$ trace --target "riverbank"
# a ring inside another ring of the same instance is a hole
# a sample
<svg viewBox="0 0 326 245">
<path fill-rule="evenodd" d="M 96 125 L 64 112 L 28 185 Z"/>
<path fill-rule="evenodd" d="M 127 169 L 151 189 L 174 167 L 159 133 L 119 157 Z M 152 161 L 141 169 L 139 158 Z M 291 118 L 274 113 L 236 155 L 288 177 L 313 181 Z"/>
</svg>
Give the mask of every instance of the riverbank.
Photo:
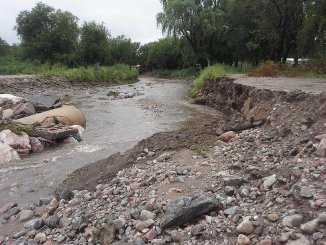
<svg viewBox="0 0 326 245">
<path fill-rule="evenodd" d="M 324 182 L 326 177 L 325 158 L 316 148 L 325 130 L 326 93 L 320 93 L 316 95 L 300 92 L 282 92 L 267 90 L 261 90 L 233 83 L 229 78 L 218 82 L 214 81 L 206 83 L 197 103 L 208 105 L 221 110 L 225 115 L 216 120 L 198 122 L 176 131 L 156 134 L 140 142 L 133 148 L 120 156 L 111 156 L 109 161 L 96 163 L 75 171 L 57 190 L 57 199 L 49 199 L 32 208 L 33 226 L 13 236 L 20 241 L 29 238 L 37 242 L 68 242 L 76 244 L 90 242 L 122 244 L 127 241 L 136 244 L 150 243 L 157 244 L 171 243 L 182 244 L 274 244 L 282 243 L 288 244 L 322 244 L 325 239 L 325 214 L 326 202 Z M 228 130 L 232 130 L 230 142 L 223 138 L 218 139 L 218 135 Z M 111 165 L 121 166 L 119 161 L 126 164 L 127 169 L 110 169 Z M 85 187 L 89 191 L 70 191 Z M 36 221 L 43 228 L 39 230 L 35 228 Z M 10 223 L 21 216 L 13 217 Z M 197 216 L 202 211 L 205 215 Z"/>
</svg>

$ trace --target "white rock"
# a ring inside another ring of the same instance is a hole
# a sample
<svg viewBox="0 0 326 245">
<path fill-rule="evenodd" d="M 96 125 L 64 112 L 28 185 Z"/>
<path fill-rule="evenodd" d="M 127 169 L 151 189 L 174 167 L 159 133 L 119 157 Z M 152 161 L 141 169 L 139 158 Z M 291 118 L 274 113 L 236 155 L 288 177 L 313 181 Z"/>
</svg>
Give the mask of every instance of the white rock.
<svg viewBox="0 0 326 245">
<path fill-rule="evenodd" d="M 273 174 L 273 175 L 263 178 L 264 182 L 263 181 L 263 186 L 265 190 L 269 190 L 276 182 L 277 181 L 276 174 Z"/>
<path fill-rule="evenodd" d="M 23 150 L 29 152 L 31 149 L 30 141 L 29 136 L 25 133 L 23 131 L 21 135 L 17 135 L 9 130 L 8 129 L 0 132 L 0 141 L 1 141 L 9 145 L 13 148 L 18 150 L 19 151 Z"/>
<path fill-rule="evenodd" d="M 7 144 L 0 141 L 0 164 L 4 164 L 13 163 L 18 161 L 21 160 L 19 155 L 12 147 Z"/>
</svg>

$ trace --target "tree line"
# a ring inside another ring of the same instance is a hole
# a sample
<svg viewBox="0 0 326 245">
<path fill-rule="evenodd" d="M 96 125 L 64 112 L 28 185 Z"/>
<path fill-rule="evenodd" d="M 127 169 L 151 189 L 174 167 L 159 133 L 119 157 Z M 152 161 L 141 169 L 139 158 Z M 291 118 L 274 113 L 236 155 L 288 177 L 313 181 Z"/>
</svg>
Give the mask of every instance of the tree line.
<svg viewBox="0 0 326 245">
<path fill-rule="evenodd" d="M 211 62 L 216 62 L 236 65 L 240 62 L 250 62 L 255 65 L 264 60 L 271 60 L 284 63 L 288 57 L 293 57 L 296 64 L 299 58 L 325 59 L 326 55 L 326 0 L 321 0 L 161 0 L 163 7 L 163 12 L 157 15 L 157 20 L 163 31 L 168 34 L 185 40 L 192 50 L 196 60 L 204 67 Z"/>
<path fill-rule="evenodd" d="M 0 37 L 0 56 L 13 55 L 17 59 L 34 61 L 53 64 L 60 63 L 70 67 L 95 65 L 110 65 L 121 63 L 133 65 L 140 64 L 144 70 L 163 69 L 176 69 L 193 67 L 199 64 L 204 67 L 212 63 L 220 63 L 237 66 L 242 62 L 250 63 L 254 65 L 266 60 L 271 60 L 284 63 L 288 57 L 293 57 L 296 64 L 300 58 L 321 60 L 325 61 L 326 53 L 326 1 L 322 0 L 160 0 L 164 10 L 157 14 L 157 24 L 168 37 L 142 45 L 124 36 L 112 37 L 104 23 L 86 22 L 79 28 L 78 23 L 78 18 L 70 12 L 58 10 L 40 2 L 31 11 L 23 11 L 17 16 L 15 29 L 21 41 L 19 44 L 10 46 Z"/>
</svg>

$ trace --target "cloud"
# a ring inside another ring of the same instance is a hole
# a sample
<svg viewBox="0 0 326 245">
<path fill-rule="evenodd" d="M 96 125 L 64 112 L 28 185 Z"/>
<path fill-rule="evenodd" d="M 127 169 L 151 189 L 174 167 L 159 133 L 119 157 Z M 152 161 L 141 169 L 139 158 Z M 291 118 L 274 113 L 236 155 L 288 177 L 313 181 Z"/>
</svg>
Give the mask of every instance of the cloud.
<svg viewBox="0 0 326 245">
<path fill-rule="evenodd" d="M 157 28 L 156 19 L 156 14 L 162 10 L 159 0 L 73 0 L 43 0 L 42 2 L 57 9 L 59 9 L 70 12 L 78 17 L 80 25 L 85 21 L 89 21 L 93 20 L 99 23 L 104 23 L 110 31 L 112 36 L 122 35 L 122 34 L 132 39 L 132 41 L 144 43 L 157 40 L 162 37 L 161 31 Z M 31 10 L 39 0 L 11 0 L 9 1 L 0 1 L 0 9 L 3 10 L 0 16 L 0 37 L 4 39 L 9 43 L 14 43 L 18 42 L 18 38 L 14 29 L 16 17 L 22 10 Z"/>
</svg>

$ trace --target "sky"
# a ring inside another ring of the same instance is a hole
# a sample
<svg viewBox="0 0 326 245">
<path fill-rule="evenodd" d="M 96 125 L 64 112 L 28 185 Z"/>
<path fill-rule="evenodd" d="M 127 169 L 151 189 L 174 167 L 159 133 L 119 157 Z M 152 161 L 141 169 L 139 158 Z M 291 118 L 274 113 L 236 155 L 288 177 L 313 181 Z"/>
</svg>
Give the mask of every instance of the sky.
<svg viewBox="0 0 326 245">
<path fill-rule="evenodd" d="M 42 0 L 40 1 L 56 9 L 60 9 L 64 11 L 68 11 L 78 17 L 80 26 L 85 21 L 90 21 L 94 20 L 98 23 L 104 23 L 107 27 L 113 37 L 124 34 L 126 37 L 131 38 L 133 42 L 141 42 L 142 44 L 157 40 L 162 37 L 161 30 L 157 28 L 156 19 L 156 13 L 163 11 L 159 0 Z M 30 11 L 40 0 L 0 0 L 0 37 L 9 43 L 9 44 L 18 43 L 19 39 L 14 28 L 17 15 L 22 11 L 26 10 Z"/>
</svg>

